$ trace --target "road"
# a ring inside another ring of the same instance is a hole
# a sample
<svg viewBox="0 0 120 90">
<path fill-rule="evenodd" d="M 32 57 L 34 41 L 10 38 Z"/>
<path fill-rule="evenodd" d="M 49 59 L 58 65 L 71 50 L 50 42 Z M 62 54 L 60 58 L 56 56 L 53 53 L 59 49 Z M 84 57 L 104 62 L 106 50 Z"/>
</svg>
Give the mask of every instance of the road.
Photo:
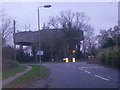
<svg viewBox="0 0 120 90">
<path fill-rule="evenodd" d="M 49 84 L 49 88 L 118 88 L 118 71 L 114 69 L 102 66 L 95 64 L 88 64 L 84 62 L 81 62 L 77 63 L 65 63 L 49 64 L 41 64 L 49 68 L 51 72 L 49 79 L 50 78 Z"/>
</svg>

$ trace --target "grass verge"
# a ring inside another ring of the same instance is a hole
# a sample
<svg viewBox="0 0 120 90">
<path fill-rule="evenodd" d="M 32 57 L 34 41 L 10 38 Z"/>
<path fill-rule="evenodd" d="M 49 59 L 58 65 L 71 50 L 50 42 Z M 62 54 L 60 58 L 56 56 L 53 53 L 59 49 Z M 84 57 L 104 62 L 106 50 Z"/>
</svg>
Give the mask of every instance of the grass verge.
<svg viewBox="0 0 120 90">
<path fill-rule="evenodd" d="M 44 78 L 49 76 L 49 71 L 50 73 L 49 69 L 43 66 L 31 65 L 32 66 L 32 70 L 20 77 L 15 80 L 5 87 L 6 88 L 28 88 L 26 87 L 32 85 L 30 84 L 37 80 L 40 79 Z"/>
<path fill-rule="evenodd" d="M 19 66 L 15 68 L 8 71 L 4 71 L 2 74 L 2 78 L 3 80 L 9 77 L 13 76 L 17 73 L 25 70 L 27 68 L 24 66 Z"/>
<path fill-rule="evenodd" d="M 0 72 L 0 80 L 2 80 L 2 72 Z"/>
</svg>

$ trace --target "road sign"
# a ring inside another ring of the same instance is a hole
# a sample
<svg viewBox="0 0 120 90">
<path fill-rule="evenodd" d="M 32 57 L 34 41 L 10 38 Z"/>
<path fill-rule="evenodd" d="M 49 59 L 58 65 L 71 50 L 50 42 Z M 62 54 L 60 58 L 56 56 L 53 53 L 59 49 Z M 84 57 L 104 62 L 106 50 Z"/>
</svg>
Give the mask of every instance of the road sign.
<svg viewBox="0 0 120 90">
<path fill-rule="evenodd" d="M 43 55 L 43 51 L 37 51 L 37 55 Z"/>
</svg>

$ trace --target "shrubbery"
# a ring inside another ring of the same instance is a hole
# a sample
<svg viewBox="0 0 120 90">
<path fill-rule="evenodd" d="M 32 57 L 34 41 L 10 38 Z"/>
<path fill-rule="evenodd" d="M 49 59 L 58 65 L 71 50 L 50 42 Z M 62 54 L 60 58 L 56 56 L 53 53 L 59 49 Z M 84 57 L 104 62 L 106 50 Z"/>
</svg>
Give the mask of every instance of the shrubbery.
<svg viewBox="0 0 120 90">
<path fill-rule="evenodd" d="M 14 59 L 14 51 L 13 47 L 9 46 L 5 46 L 7 47 L 2 47 L 2 69 L 3 73 L 5 71 L 7 71 L 11 69 L 15 68 L 19 66 L 17 61 L 12 60 Z"/>
<path fill-rule="evenodd" d="M 2 59 L 2 69 L 3 73 L 5 71 L 7 71 L 11 69 L 17 68 L 19 66 L 18 62 L 10 59 Z"/>
<path fill-rule="evenodd" d="M 24 51 L 17 50 L 16 59 L 17 61 L 21 63 L 26 62 L 31 62 L 35 61 L 32 55 L 31 57 L 28 53 L 25 53 Z"/>
<path fill-rule="evenodd" d="M 120 47 L 114 46 L 116 47 L 111 47 L 103 49 L 97 56 L 98 57 L 96 58 L 100 60 L 102 64 L 111 65 L 115 67 L 118 67 L 120 62 Z"/>
</svg>

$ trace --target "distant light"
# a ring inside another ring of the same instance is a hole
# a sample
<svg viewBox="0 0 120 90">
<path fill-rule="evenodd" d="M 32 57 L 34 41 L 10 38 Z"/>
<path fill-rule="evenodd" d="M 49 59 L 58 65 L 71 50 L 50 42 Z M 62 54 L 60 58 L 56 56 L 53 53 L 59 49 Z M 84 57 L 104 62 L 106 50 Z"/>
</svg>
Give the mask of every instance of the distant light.
<svg viewBox="0 0 120 90">
<path fill-rule="evenodd" d="M 73 53 L 77 52 L 75 51 L 77 50 L 72 50 Z"/>
<path fill-rule="evenodd" d="M 73 58 L 73 62 L 75 62 L 75 58 Z"/>
<path fill-rule="evenodd" d="M 69 62 L 67 57 L 66 59 L 66 63 L 68 63 Z"/>
</svg>

